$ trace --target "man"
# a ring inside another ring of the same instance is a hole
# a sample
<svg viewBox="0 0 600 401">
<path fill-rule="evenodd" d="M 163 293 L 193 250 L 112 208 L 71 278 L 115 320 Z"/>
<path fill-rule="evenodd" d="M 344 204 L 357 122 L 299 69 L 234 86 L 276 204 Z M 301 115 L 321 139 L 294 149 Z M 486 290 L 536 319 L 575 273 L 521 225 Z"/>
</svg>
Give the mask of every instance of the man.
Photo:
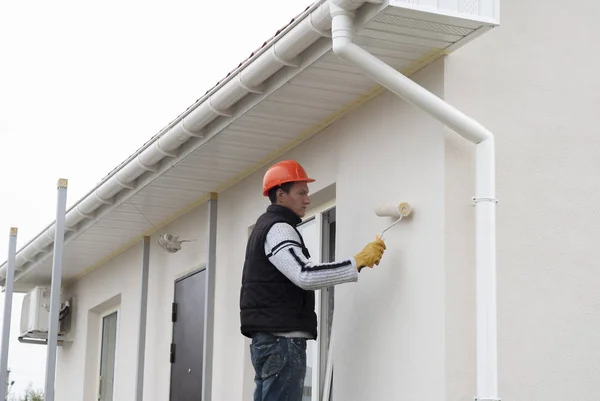
<svg viewBox="0 0 600 401">
<path fill-rule="evenodd" d="M 297 228 L 310 202 L 307 183 L 316 181 L 307 177 L 305 170 L 296 161 L 288 160 L 273 165 L 266 173 L 263 180 L 263 195 L 270 198 L 271 204 L 263 215 L 259 217 L 248 241 L 242 279 L 240 299 L 241 333 L 252 339 L 250 350 L 255 373 L 255 384 L 254 401 L 301 401 L 306 370 L 306 340 L 317 339 L 317 323 L 314 291 L 326 287 L 358 280 L 358 273 L 364 267 L 378 265 L 386 247 L 380 238 L 369 244 L 356 257 L 330 263 L 314 263 Z"/>
</svg>

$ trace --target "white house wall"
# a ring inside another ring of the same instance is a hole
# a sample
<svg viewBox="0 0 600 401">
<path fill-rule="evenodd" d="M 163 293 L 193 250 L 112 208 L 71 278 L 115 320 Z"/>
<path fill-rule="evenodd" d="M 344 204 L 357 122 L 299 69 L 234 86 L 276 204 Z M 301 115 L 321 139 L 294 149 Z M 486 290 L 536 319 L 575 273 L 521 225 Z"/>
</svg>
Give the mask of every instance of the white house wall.
<svg viewBox="0 0 600 401">
<path fill-rule="evenodd" d="M 446 400 L 472 400 L 476 393 L 476 334 L 475 315 L 476 309 L 475 252 L 475 207 L 470 201 L 475 192 L 475 145 L 465 140 L 452 131 L 446 129 L 445 154 L 445 214 L 444 218 L 445 252 L 445 328 L 446 332 L 445 343 L 445 367 L 446 371 L 445 386 Z"/>
<path fill-rule="evenodd" d="M 99 366 L 100 315 L 116 305 L 120 307 L 118 317 L 117 346 L 114 400 L 133 400 L 135 396 L 135 386 L 141 289 L 142 243 L 131 248 L 107 264 L 85 276 L 67 289 L 67 294 L 74 297 L 74 317 L 71 343 L 59 348 L 57 374 L 56 399 L 67 401 L 97 399 L 97 378 Z M 206 205 L 202 205 L 164 229 L 186 239 L 197 239 L 196 242 L 184 243 L 182 251 L 170 255 L 157 246 L 155 236 L 151 240 L 150 267 L 148 290 L 147 338 L 146 349 L 144 399 L 149 401 L 168 400 L 170 376 L 169 349 L 172 338 L 171 309 L 174 293 L 174 282 L 179 276 L 204 265 L 206 252 Z"/>
<path fill-rule="evenodd" d="M 589 45 L 600 32 L 597 20 L 600 3 L 586 0 L 585 7 L 567 7 L 557 0 L 547 0 L 541 8 L 537 2 L 502 2 L 502 26 L 417 74 L 419 81 L 491 129 L 497 137 L 498 229 L 499 381 L 501 398 L 520 401 L 590 399 L 600 387 L 600 349 L 597 345 L 600 276 L 598 272 L 598 212 L 600 157 L 597 111 L 600 100 L 599 56 Z M 475 394 L 474 208 L 467 202 L 474 193 L 474 147 L 411 106 L 385 93 L 284 156 L 299 160 L 318 181 L 310 186 L 313 193 L 336 183 L 338 257 L 351 256 L 390 222 L 373 214 L 373 207 L 380 202 L 411 202 L 415 216 L 391 229 L 386 236 L 388 251 L 376 270 L 362 272 L 359 283 L 340 286 L 336 291 L 335 400 L 472 400 Z M 133 400 L 140 287 L 141 245 L 137 245 L 68 288 L 75 297 L 74 342 L 59 349 L 57 400 L 72 401 L 93 397 L 100 313 L 120 304 L 116 387 L 115 400 Z M 252 373 L 248 363 L 247 342 L 239 332 L 238 296 L 247 230 L 268 203 L 260 194 L 263 169 L 219 196 L 213 400 L 249 400 L 252 388 Z M 202 264 L 205 252 L 206 212 L 204 205 L 172 224 L 169 230 L 183 237 L 200 238 L 175 255 L 164 254 L 152 240 L 149 293 L 145 401 L 168 400 L 169 380 L 168 346 L 171 340 L 170 310 L 174 278 Z M 566 48 L 577 57 L 567 57 Z"/>
<path fill-rule="evenodd" d="M 598 106 L 600 102 L 600 55 L 591 49 L 600 33 L 597 17 L 600 13 L 600 3 L 589 0 L 570 7 L 557 0 L 549 0 L 542 3 L 533 1 L 502 1 L 501 26 L 448 57 L 446 61 L 445 95 L 448 101 L 480 121 L 494 132 L 497 138 L 498 232 L 499 382 L 501 399 L 518 401 L 598 399 L 600 355 L 597 336 L 600 331 L 600 275 L 598 269 L 600 233 L 598 201 L 600 197 L 600 138 L 598 134 Z M 468 238 L 472 236 L 470 224 L 459 225 L 460 216 L 449 216 L 447 208 L 447 219 L 457 219 L 448 238 Z M 447 149 L 447 157 L 455 153 L 454 159 L 472 165 L 471 152 L 468 147 Z M 462 260 L 464 266 L 472 266 L 472 255 L 465 251 L 461 240 L 451 256 L 455 261 Z M 473 322 L 457 320 L 458 324 L 471 341 Z M 472 299 L 472 293 L 468 289 L 457 303 Z M 453 213 L 463 214 L 463 210 L 452 208 Z M 463 167 L 454 165 L 455 172 Z"/>
<path fill-rule="evenodd" d="M 128 375 L 124 372 L 135 371 L 137 337 L 133 334 L 137 331 L 139 312 L 139 272 L 134 266 L 140 266 L 141 247 L 137 246 L 130 249 L 114 261 L 88 275 L 68 289 L 67 294 L 73 297 L 72 341 L 59 348 L 58 356 L 56 390 L 55 398 L 67 401 L 89 399 L 97 399 L 97 381 L 100 363 L 99 356 L 100 349 L 101 315 L 117 307 L 119 308 L 116 365 L 116 374 Z M 115 380 L 115 399 L 132 399 L 132 381 Z"/>
<path fill-rule="evenodd" d="M 169 360 L 170 344 L 172 340 L 171 307 L 174 297 L 174 283 L 176 279 L 188 273 L 204 266 L 206 262 L 208 209 L 206 203 L 165 228 L 164 230 L 179 236 L 183 239 L 195 239 L 196 241 L 182 244 L 182 250 L 174 254 L 167 253 L 156 245 L 156 238 L 153 236 L 150 257 L 150 269 L 148 293 L 148 307 L 147 334 L 144 388 L 144 399 L 153 400 L 169 400 L 170 366 Z"/>
<path fill-rule="evenodd" d="M 390 223 L 389 219 L 376 217 L 372 209 L 379 202 L 409 202 L 416 208 L 413 218 L 386 233 L 388 250 L 382 263 L 374 270 L 361 273 L 359 283 L 340 286 L 336 291 L 335 336 L 336 377 L 334 387 L 335 400 L 357 400 L 418 399 L 425 390 L 436 399 L 443 397 L 444 379 L 444 238 L 443 234 L 444 132 L 440 124 L 387 92 L 284 156 L 298 160 L 317 181 L 309 186 L 314 193 L 335 183 L 337 212 L 337 258 L 351 257 Z M 239 286 L 248 229 L 267 204 L 260 194 L 264 169 L 220 195 L 215 326 L 215 354 L 213 400 L 251 400 L 252 373 L 247 361 L 247 342 L 239 333 Z M 416 75 L 420 82 L 440 95 L 443 88 L 443 63 L 439 62 Z"/>
<path fill-rule="evenodd" d="M 444 131 L 440 124 L 389 93 L 385 93 L 285 155 L 298 160 L 317 181 L 310 186 L 313 193 L 335 184 L 338 228 L 337 257 L 351 257 L 390 223 L 389 219 L 376 217 L 373 210 L 377 203 L 411 202 L 415 216 L 386 233 L 388 250 L 380 267 L 361 273 L 359 283 L 340 286 L 336 294 L 335 398 L 340 400 L 363 399 L 416 399 L 425 391 L 440 400 L 444 393 L 444 173 Z M 120 305 L 115 399 L 126 401 L 134 399 L 142 249 L 140 243 L 70 286 L 67 291 L 75 297 L 73 343 L 60 349 L 58 367 L 57 398 L 66 401 L 95 397 L 100 314 L 115 303 Z M 269 203 L 261 194 L 263 169 L 220 195 L 218 221 L 213 400 L 250 400 L 253 387 L 246 340 L 239 332 L 239 290 L 248 229 Z M 198 242 L 186 243 L 180 252 L 168 255 L 158 247 L 154 236 L 151 244 L 144 400 L 168 400 L 170 378 L 169 349 L 172 333 L 170 315 L 175 279 L 205 262 L 207 206 L 201 206 L 170 225 L 165 230 L 185 238 L 198 238 Z M 441 95 L 443 90 L 443 60 L 416 74 L 419 82 Z M 73 384 L 73 377 L 80 377 L 85 366 L 86 379 Z"/>
<path fill-rule="evenodd" d="M 421 399 L 425 391 L 431 399 L 442 399 L 444 384 L 444 219 L 444 139 L 442 126 L 413 106 L 407 104 L 392 94 L 386 93 L 344 121 L 338 129 L 353 140 L 342 146 L 337 179 L 338 215 L 338 255 L 352 255 L 393 220 L 375 217 L 373 210 L 374 204 L 408 202 L 415 208 L 411 219 L 397 225 L 386 233 L 387 252 L 383 261 L 374 271 L 367 271 L 356 286 L 341 286 L 336 294 L 336 309 L 334 317 L 336 328 L 334 395 L 336 400 L 364 400 Z M 434 93 L 443 95 L 443 62 L 438 62 L 415 76 L 418 81 Z"/>
</svg>

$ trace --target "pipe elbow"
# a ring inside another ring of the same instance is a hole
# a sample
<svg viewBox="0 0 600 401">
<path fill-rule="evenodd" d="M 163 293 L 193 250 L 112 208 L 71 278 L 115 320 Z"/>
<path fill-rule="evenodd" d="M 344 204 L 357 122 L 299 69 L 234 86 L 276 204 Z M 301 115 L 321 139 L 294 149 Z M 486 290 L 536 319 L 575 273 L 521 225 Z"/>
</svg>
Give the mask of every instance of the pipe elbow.
<svg viewBox="0 0 600 401">
<path fill-rule="evenodd" d="M 347 58 L 348 50 L 351 43 L 350 41 L 340 40 L 333 40 L 332 43 L 332 50 L 335 55 L 340 58 L 346 60 Z"/>
<path fill-rule="evenodd" d="M 482 125 L 474 120 L 472 120 L 475 127 L 471 131 L 474 138 L 470 140 L 477 145 L 485 143 L 493 147 L 495 139 L 491 131 L 490 131 Z M 464 136 L 464 133 L 458 133 Z M 467 140 L 471 138 L 466 137 Z"/>
<path fill-rule="evenodd" d="M 340 7 L 334 0 L 330 5 L 330 12 L 332 19 L 332 51 L 340 58 L 344 59 L 349 47 L 352 43 L 354 26 L 353 22 L 354 16 L 354 12 L 350 10 Z"/>
</svg>

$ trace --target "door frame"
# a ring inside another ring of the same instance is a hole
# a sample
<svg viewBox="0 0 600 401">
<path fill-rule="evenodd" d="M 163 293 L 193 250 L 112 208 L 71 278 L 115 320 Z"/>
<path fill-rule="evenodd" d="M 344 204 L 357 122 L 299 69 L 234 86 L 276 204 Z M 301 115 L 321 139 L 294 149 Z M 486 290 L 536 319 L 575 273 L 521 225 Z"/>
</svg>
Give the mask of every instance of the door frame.
<svg viewBox="0 0 600 401">
<path fill-rule="evenodd" d="M 187 270 L 175 276 L 175 277 L 173 281 L 173 288 L 175 291 L 175 285 L 179 282 L 185 279 L 190 277 L 195 274 L 203 271 L 207 269 L 207 265 L 206 264 L 202 264 L 198 266 L 191 269 L 192 270 Z M 175 292 L 174 290 L 173 295 L 173 299 L 174 301 Z"/>
</svg>

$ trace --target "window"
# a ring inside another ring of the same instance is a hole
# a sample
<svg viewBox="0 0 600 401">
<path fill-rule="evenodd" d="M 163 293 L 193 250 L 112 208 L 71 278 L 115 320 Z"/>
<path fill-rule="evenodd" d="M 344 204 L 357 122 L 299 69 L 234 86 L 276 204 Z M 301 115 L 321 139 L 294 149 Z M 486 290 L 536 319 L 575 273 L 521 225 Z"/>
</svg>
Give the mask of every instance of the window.
<svg viewBox="0 0 600 401">
<path fill-rule="evenodd" d="M 327 367 L 334 307 L 334 286 L 317 291 L 315 295 L 315 306 L 318 319 L 319 336 L 317 341 L 309 341 L 307 347 L 307 367 L 303 401 L 320 401 L 323 396 L 323 392 L 326 386 Z M 332 203 L 313 210 L 310 216 L 306 217 L 298 228 L 302 236 L 314 262 L 329 262 L 335 260 L 335 244 L 336 212 Z"/>
<path fill-rule="evenodd" d="M 116 343 L 117 339 L 117 311 L 116 311 L 106 315 L 102 318 L 102 330 L 101 347 L 100 364 L 99 385 L 98 400 L 103 401 L 113 401 L 113 397 L 115 370 Z"/>
</svg>

